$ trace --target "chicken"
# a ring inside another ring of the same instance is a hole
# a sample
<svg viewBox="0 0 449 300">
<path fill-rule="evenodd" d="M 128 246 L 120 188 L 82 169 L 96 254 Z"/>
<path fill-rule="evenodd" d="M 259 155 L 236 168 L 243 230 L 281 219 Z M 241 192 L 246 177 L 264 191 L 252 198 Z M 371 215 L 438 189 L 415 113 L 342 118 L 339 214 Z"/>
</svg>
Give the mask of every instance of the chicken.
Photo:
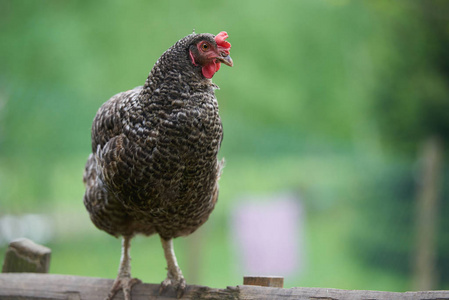
<svg viewBox="0 0 449 300">
<path fill-rule="evenodd" d="M 122 254 L 117 277 L 107 298 L 112 299 L 121 288 L 126 299 L 131 299 L 131 287 L 140 280 L 131 277 L 130 256 L 130 241 L 137 234 L 150 235 L 159 234 L 167 263 L 167 277 L 161 284 L 160 292 L 172 285 L 180 298 L 185 290 L 186 284 L 174 252 L 172 240 L 177 237 L 190 235 L 205 222 L 214 208 L 218 197 L 218 182 L 224 162 L 217 159 L 223 136 L 217 101 L 213 90 L 219 88 L 210 80 L 223 63 L 229 66 L 234 65 L 229 53 L 231 45 L 226 40 L 227 32 L 221 32 L 217 35 L 193 33 L 181 39 L 161 55 L 153 67 L 144 85 L 115 95 L 101 106 L 94 119 L 92 127 L 92 151 L 86 164 L 83 179 L 85 186 L 84 203 L 95 226 L 116 237 L 122 237 Z"/>
</svg>

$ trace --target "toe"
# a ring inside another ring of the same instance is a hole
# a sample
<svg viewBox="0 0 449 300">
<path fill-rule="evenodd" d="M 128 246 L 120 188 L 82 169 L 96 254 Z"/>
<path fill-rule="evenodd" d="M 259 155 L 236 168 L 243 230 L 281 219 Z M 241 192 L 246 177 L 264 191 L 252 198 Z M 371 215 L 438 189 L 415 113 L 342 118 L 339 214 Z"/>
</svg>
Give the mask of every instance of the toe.
<svg viewBox="0 0 449 300">
<path fill-rule="evenodd" d="M 131 279 L 126 281 L 126 282 L 122 287 L 123 292 L 125 300 L 131 300 L 131 291 L 132 287 L 136 284 L 141 283 L 141 282 L 139 279 L 135 278 L 131 278 Z"/>
<path fill-rule="evenodd" d="M 177 287 L 177 297 L 178 299 L 182 297 L 183 296 L 186 289 L 186 283 L 184 278 L 183 278 L 178 282 Z"/>
<path fill-rule="evenodd" d="M 178 285 L 177 292 L 177 296 L 178 300 L 180 297 L 181 299 L 184 294 L 186 289 L 186 286 L 184 285 L 182 286 L 181 284 L 179 287 Z"/>
<path fill-rule="evenodd" d="M 166 289 L 169 286 L 173 287 L 174 290 L 176 290 L 176 294 L 178 299 L 182 297 L 183 296 L 186 289 L 186 282 L 184 278 L 183 277 L 178 280 L 176 280 L 172 278 L 167 278 L 162 282 L 159 290 L 159 294 L 162 294 Z"/>
<path fill-rule="evenodd" d="M 171 279 L 167 278 L 165 280 L 161 282 L 160 288 L 159 290 L 159 294 L 162 294 L 169 285 L 171 285 Z"/>
</svg>

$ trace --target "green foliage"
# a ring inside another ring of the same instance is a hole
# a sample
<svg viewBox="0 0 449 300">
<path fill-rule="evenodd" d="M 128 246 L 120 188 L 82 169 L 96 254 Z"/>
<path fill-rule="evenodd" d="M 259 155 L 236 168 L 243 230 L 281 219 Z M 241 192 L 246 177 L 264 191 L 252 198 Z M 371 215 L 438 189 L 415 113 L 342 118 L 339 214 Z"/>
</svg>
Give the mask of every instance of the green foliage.
<svg viewBox="0 0 449 300">
<path fill-rule="evenodd" d="M 414 202 L 416 193 L 414 180 L 411 176 L 412 172 L 406 164 L 398 162 L 389 162 L 389 164 L 371 169 L 372 173 L 369 182 L 362 183 L 369 190 L 359 200 L 357 209 L 359 213 L 357 222 L 360 226 L 353 228 L 353 244 L 358 246 L 354 249 L 354 254 L 358 255 L 368 264 L 370 268 L 389 269 L 405 276 L 411 272 L 411 262 L 413 257 L 414 235 Z M 369 236 L 366 235 L 366 228 L 369 228 Z"/>
<path fill-rule="evenodd" d="M 385 79 L 379 81 L 375 89 L 376 100 L 374 101 L 377 114 L 382 122 L 380 127 L 386 136 L 392 140 L 393 147 L 401 146 L 416 151 L 416 146 L 420 144 L 424 138 L 433 135 L 437 135 L 446 140 L 449 138 L 449 88 L 447 83 L 449 78 L 449 69 L 448 65 L 449 57 L 448 51 L 443 50 L 449 48 L 449 23 L 446 16 L 449 9 L 449 3 L 443 1 L 409 2 L 404 1 L 389 5 L 403 13 L 395 13 L 393 18 L 388 17 L 383 19 L 391 28 L 379 41 L 383 48 L 381 52 L 385 60 L 379 75 Z"/>
</svg>

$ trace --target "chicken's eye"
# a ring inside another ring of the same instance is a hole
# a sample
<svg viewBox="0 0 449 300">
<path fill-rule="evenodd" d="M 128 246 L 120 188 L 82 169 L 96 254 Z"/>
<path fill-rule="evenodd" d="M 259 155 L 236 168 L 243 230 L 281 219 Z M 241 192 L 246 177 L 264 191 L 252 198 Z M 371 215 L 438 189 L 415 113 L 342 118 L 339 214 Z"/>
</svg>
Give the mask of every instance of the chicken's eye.
<svg viewBox="0 0 449 300">
<path fill-rule="evenodd" d="M 201 46 L 201 48 L 204 52 L 205 51 L 209 49 L 209 45 L 207 43 L 203 43 Z"/>
</svg>

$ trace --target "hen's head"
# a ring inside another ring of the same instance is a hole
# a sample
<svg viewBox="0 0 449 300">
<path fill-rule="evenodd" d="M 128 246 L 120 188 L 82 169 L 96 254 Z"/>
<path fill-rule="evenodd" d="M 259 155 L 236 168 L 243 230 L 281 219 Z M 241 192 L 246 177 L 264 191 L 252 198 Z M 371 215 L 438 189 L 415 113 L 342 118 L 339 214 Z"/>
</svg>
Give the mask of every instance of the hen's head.
<svg viewBox="0 0 449 300">
<path fill-rule="evenodd" d="M 221 63 L 223 63 L 229 66 L 233 66 L 233 62 L 230 56 L 230 51 L 231 45 L 229 42 L 225 41 L 228 36 L 227 32 L 221 31 L 218 35 L 214 36 L 210 34 L 202 34 L 196 35 L 189 45 L 189 55 L 192 65 L 201 67 L 201 71 L 204 77 L 210 79 L 220 69 Z"/>
</svg>

